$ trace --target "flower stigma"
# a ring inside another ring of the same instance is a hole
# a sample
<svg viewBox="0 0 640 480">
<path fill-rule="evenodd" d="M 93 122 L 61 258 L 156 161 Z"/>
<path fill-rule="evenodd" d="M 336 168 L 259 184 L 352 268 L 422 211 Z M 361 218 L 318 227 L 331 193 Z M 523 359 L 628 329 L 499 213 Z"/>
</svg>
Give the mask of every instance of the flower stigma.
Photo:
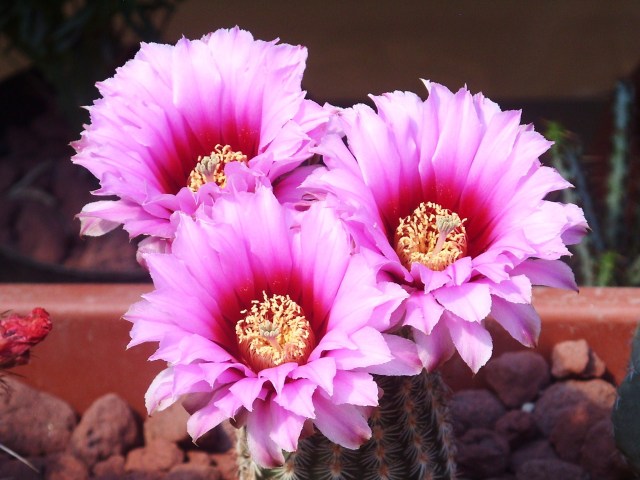
<svg viewBox="0 0 640 480">
<path fill-rule="evenodd" d="M 190 173 L 187 185 L 192 192 L 196 192 L 206 183 L 215 182 L 219 187 L 224 188 L 226 184 L 227 178 L 224 171 L 224 167 L 230 162 L 237 161 L 246 163 L 248 160 L 247 156 L 238 151 L 233 151 L 229 145 L 223 145 L 217 144 L 212 152 L 207 156 L 199 156 L 195 167 Z"/>
<path fill-rule="evenodd" d="M 420 263 L 435 271 L 441 271 L 458 259 L 465 256 L 467 251 L 467 237 L 464 225 L 465 219 L 461 220 L 457 213 L 431 202 L 423 202 L 409 215 L 401 219 L 395 233 L 396 252 L 404 266 L 409 270 L 414 262 Z"/>
<path fill-rule="evenodd" d="M 256 371 L 280 365 L 289 362 L 303 363 L 315 346 L 315 336 L 300 306 L 287 295 L 273 295 L 269 296 L 263 291 L 263 301 L 253 300 L 251 309 L 242 311 L 243 318 L 237 322 L 235 329 L 237 339 L 240 350 L 246 362 Z"/>
</svg>

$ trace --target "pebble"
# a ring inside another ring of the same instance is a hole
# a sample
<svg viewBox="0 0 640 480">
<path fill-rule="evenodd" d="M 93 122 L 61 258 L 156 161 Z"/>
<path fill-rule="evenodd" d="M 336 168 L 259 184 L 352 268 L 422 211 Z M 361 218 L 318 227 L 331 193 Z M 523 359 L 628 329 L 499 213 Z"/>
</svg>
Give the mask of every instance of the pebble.
<svg viewBox="0 0 640 480">
<path fill-rule="evenodd" d="M 616 451 L 610 416 L 616 393 L 615 387 L 602 379 L 583 376 L 590 368 L 577 367 L 566 377 L 551 376 L 551 367 L 542 368 L 539 363 L 540 356 L 534 352 L 518 352 L 518 355 L 506 354 L 489 362 L 492 380 L 491 389 L 462 390 L 452 394 L 449 403 L 453 429 L 456 435 L 457 459 L 461 479 L 506 480 L 596 479 L 611 480 L 629 477 L 623 457 Z M 140 427 L 131 410 L 119 396 L 110 394 L 96 400 L 78 422 L 72 409 L 61 400 L 36 391 L 16 380 L 8 378 L 14 397 L 0 397 L 0 418 L 16 421 L 10 431 L 36 432 L 48 421 L 56 421 L 61 431 L 50 433 L 46 439 L 52 441 L 52 446 L 44 446 L 45 436 L 40 432 L 41 440 L 21 441 L 35 449 L 29 451 L 30 459 L 44 475 L 40 476 L 16 460 L 0 455 L 0 478 L 62 480 L 68 479 L 115 480 L 229 480 L 235 477 L 236 454 L 234 448 L 235 430 L 226 422 L 209 433 L 195 447 L 186 433 L 186 412 L 181 406 L 175 405 L 146 419 Z M 508 365 L 521 364 L 528 358 L 535 366 L 528 369 L 521 367 L 543 391 L 527 392 L 522 381 L 525 374 L 513 375 Z M 510 377 L 519 385 L 510 396 L 505 381 Z M 573 351 L 590 351 L 582 345 L 573 345 Z M 67 412 L 64 416 L 53 412 L 53 405 Z M 4 420 L 0 425 L 0 442 L 3 429 L 8 425 Z"/>
<path fill-rule="evenodd" d="M 516 408 L 527 402 L 534 400 L 540 390 L 546 386 L 550 380 L 549 366 L 543 356 L 535 352 L 525 350 L 514 352 L 509 352 L 489 361 L 485 368 L 486 380 L 489 386 L 493 390 L 504 405 L 510 408 Z"/>
<path fill-rule="evenodd" d="M 467 390 L 461 390 L 453 394 L 449 402 L 449 407 L 451 415 L 454 431 L 456 435 L 461 435 L 470 428 L 485 428 L 492 429 L 499 418 L 506 414 L 506 409 L 496 396 L 487 390 L 481 389 L 469 389 Z"/>
<path fill-rule="evenodd" d="M 5 376 L 1 379 L 5 386 L 0 385 L 0 441 L 3 445 L 26 457 L 39 456 L 64 451 L 77 424 L 76 415 L 70 405 L 63 400 L 47 393 L 35 389 L 9 376 Z"/>
<path fill-rule="evenodd" d="M 71 436 L 70 447 L 72 453 L 82 460 L 90 468 L 113 455 L 122 454 L 132 448 L 139 440 L 139 430 L 132 411 L 128 404 L 118 395 L 111 393 L 98 398 L 87 410 Z"/>
<path fill-rule="evenodd" d="M 555 378 L 560 379 L 571 377 L 590 378 L 597 378 L 604 375 L 606 368 L 604 363 L 590 347 L 584 339 L 560 342 L 553 347 L 551 355 L 551 373 Z"/>
</svg>

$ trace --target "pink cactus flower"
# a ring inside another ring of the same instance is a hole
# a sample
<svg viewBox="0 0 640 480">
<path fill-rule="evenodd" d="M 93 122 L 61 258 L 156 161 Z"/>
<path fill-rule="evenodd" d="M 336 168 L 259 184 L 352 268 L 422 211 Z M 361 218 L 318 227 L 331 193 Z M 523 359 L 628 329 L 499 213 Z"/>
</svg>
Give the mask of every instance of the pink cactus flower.
<svg viewBox="0 0 640 480">
<path fill-rule="evenodd" d="M 9 368 L 27 363 L 30 355 L 30 349 L 37 344 L 44 340 L 53 327 L 48 312 L 42 308 L 34 308 L 30 314 L 25 316 L 12 312 L 3 314 L 0 318 L 0 368 Z"/>
<path fill-rule="evenodd" d="M 580 207 L 544 200 L 547 193 L 571 186 L 554 169 L 540 165 L 539 157 L 551 144 L 527 125 L 521 125 L 519 111 L 504 111 L 480 94 L 473 96 L 464 88 L 454 94 L 442 85 L 426 82 L 429 95 L 425 102 L 413 93 L 397 92 L 372 97 L 378 112 L 362 104 L 343 111 L 340 115 L 348 146 L 338 134 L 327 135 L 319 149 L 329 170 L 317 171 L 302 185 L 310 191 L 325 192 L 358 237 L 358 242 L 385 256 L 386 268 L 410 294 L 403 307 L 404 324 L 411 326 L 425 368 L 432 370 L 457 351 L 474 372 L 487 362 L 492 353 L 492 340 L 483 323 L 491 316 L 523 345 L 534 346 L 539 335 L 540 320 L 531 304 L 532 284 L 576 289 L 572 270 L 558 258 L 570 254 L 565 245 L 578 243 L 588 228 Z"/>
<path fill-rule="evenodd" d="M 85 167 L 100 180 L 100 188 L 93 194 L 119 197 L 87 204 L 79 215 L 82 235 L 101 235 L 122 224 L 130 236 L 149 235 L 155 238 L 172 238 L 174 228 L 168 218 L 177 210 L 192 215 L 200 204 L 211 202 L 232 190 L 251 191 L 259 184 L 270 184 L 312 156 L 309 149 L 314 146 L 328 119 L 329 112 L 305 97 L 300 85 L 308 52 L 302 47 L 254 40 L 251 33 L 236 28 L 228 30 L 219 30 L 198 40 L 181 39 L 176 45 L 143 44 L 135 57 L 120 68 L 114 76 L 97 85 L 102 96 L 89 109 L 91 122 L 74 145 L 77 152 L 72 161 Z M 164 247 L 148 246 L 151 250 Z"/>
<path fill-rule="evenodd" d="M 194 440 L 228 418 L 247 429 L 248 444 L 255 461 L 267 467 L 284 463 L 283 451 L 295 451 L 302 432 L 315 427 L 333 441 L 349 448 L 356 448 L 372 435 L 367 421 L 371 408 L 378 404 L 379 390 L 371 374 L 415 375 L 423 368 L 413 342 L 385 332 L 393 326 L 392 315 L 408 294 L 394 282 L 379 282 L 376 272 L 354 248 L 352 240 L 332 210 L 319 201 L 306 212 L 295 214 L 280 204 L 270 189 L 261 186 L 255 193 L 241 192 L 219 198 L 212 207 L 201 207 L 194 217 L 182 214 L 175 217 L 176 231 L 171 254 L 148 254 L 145 258 L 156 289 L 132 307 L 124 317 L 133 323 L 130 346 L 151 341 L 160 343 L 152 359 L 163 359 L 170 366 L 156 377 L 146 395 L 147 409 L 153 413 L 181 399 L 191 415 L 187 428 Z"/>
</svg>

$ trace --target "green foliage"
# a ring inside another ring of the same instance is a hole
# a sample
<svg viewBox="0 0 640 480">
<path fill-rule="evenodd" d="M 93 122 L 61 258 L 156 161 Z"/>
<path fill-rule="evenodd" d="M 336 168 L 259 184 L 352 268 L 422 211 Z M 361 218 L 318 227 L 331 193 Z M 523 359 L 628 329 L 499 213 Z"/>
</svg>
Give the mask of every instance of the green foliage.
<svg viewBox="0 0 640 480">
<path fill-rule="evenodd" d="M 634 470 L 636 474 L 640 474 L 640 357 L 640 326 L 634 336 L 628 373 L 618 389 L 618 397 L 612 413 L 615 438 L 618 448 L 626 457 L 630 465 Z"/>
<path fill-rule="evenodd" d="M 640 286 L 640 238 L 637 234 L 640 224 L 640 206 L 638 197 L 640 186 L 637 176 L 630 174 L 637 160 L 632 151 L 632 110 L 635 93 L 631 85 L 620 81 L 616 88 L 612 111 L 613 123 L 609 161 L 604 181 L 593 175 L 589 176 L 580 141 L 556 122 L 549 123 L 545 136 L 554 142 L 549 154 L 550 162 L 561 174 L 575 186 L 575 190 L 567 189 L 559 193 L 563 202 L 580 205 L 592 232 L 578 245 L 571 248 L 575 256 L 571 262 L 580 285 L 615 286 Z"/>
<path fill-rule="evenodd" d="M 373 434 L 371 439 L 357 450 L 349 450 L 331 442 L 319 432 L 300 441 L 296 452 L 289 454 L 285 466 L 275 469 L 261 469 L 252 462 L 246 446 L 246 440 L 240 435 L 239 448 L 240 480 L 400 480 L 451 479 L 456 478 L 453 456 L 453 434 L 447 418 L 445 406 L 446 388 L 439 375 L 423 373 L 412 377 L 377 377 L 377 382 L 384 392 L 379 405 L 369 421 Z"/>
<path fill-rule="evenodd" d="M 98 93 L 94 87 L 95 83 L 112 75 L 116 67 L 122 64 L 131 56 L 132 48 L 138 41 L 160 41 L 162 30 L 180 0 L 0 0 L 0 32 L 10 48 L 18 50 L 32 62 L 55 89 L 61 109 L 79 131 L 85 116 L 80 107 L 91 103 Z"/>
</svg>

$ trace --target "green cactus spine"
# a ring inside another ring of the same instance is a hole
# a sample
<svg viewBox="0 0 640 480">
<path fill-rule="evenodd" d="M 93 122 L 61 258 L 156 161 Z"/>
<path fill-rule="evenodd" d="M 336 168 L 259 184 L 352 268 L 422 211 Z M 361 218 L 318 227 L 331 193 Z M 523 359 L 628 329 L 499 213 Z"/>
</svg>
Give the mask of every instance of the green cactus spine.
<svg viewBox="0 0 640 480">
<path fill-rule="evenodd" d="M 357 450 L 350 450 L 331 442 L 319 432 L 300 441 L 296 452 L 289 454 L 283 467 L 272 469 L 262 469 L 252 462 L 244 436 L 239 434 L 239 479 L 244 480 L 261 480 L 265 479 L 292 480 L 407 480 L 455 479 L 453 434 L 449 423 L 445 404 L 448 390 L 437 373 L 424 373 L 413 377 L 377 377 L 376 380 L 384 393 L 369 422 L 372 430 L 372 438 Z"/>
</svg>

